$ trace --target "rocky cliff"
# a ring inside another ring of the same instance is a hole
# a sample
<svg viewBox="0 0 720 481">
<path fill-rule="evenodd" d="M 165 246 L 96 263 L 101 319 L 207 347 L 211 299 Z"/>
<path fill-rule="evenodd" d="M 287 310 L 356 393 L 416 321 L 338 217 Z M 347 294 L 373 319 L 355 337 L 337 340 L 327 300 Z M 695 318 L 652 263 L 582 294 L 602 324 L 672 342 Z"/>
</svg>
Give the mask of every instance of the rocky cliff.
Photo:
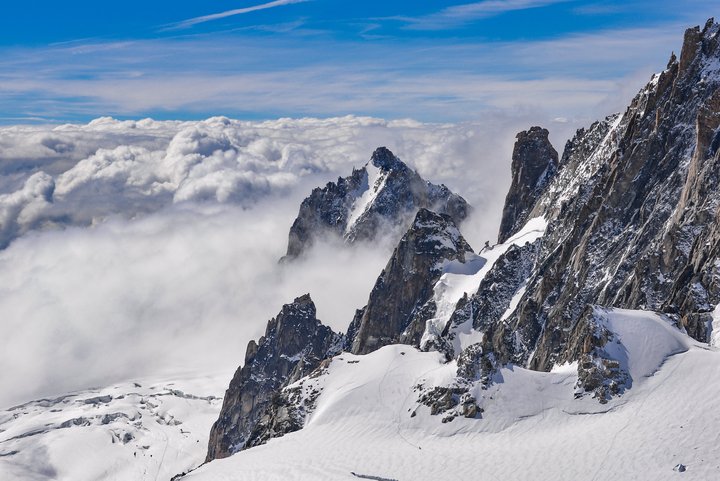
<svg viewBox="0 0 720 481">
<path fill-rule="evenodd" d="M 539 127 L 533 127 L 528 130 L 519 133 L 513 150 L 511 167 L 512 175 L 511 187 L 507 195 L 502 216 L 498 242 L 503 243 L 515 232 L 527 222 L 528 216 L 538 197 L 547 187 L 557 172 L 558 166 L 558 154 L 549 141 L 549 130 Z"/>
<path fill-rule="evenodd" d="M 579 360 L 608 341 L 593 328 L 593 305 L 662 311 L 698 340 L 707 341 L 711 328 L 711 312 L 720 300 L 718 285 L 718 218 L 720 169 L 718 151 L 720 144 L 720 49 L 718 45 L 718 24 L 711 20 L 702 29 L 698 27 L 687 30 L 679 60 L 673 54 L 665 70 L 651 79 L 622 115 L 613 116 L 582 130 L 567 144 L 558 171 L 539 194 L 532 182 L 514 181 L 523 178 L 522 164 L 513 160 L 513 185 L 504 212 L 518 212 L 516 199 L 536 200 L 531 207 L 522 207 L 520 219 L 542 217 L 549 225 L 537 248 L 536 267 L 526 281 L 526 288 L 513 313 L 501 322 L 496 320 L 500 299 L 489 304 L 475 324 L 485 333 L 484 349 L 501 364 L 511 362 L 539 370 L 548 370 L 560 362 Z M 546 156 L 549 149 L 544 141 L 526 145 L 522 133 L 516 146 L 526 160 Z M 497 263 L 485 279 L 498 276 L 507 263 Z M 491 297 L 478 292 L 476 304 L 487 304 Z M 500 232 L 500 239 L 510 236 L 517 226 Z M 516 276 L 503 276 L 516 283 Z M 509 219 L 503 226 L 515 225 Z"/>
<path fill-rule="evenodd" d="M 470 207 L 463 198 L 453 193 L 445 185 L 436 185 L 424 180 L 384 146 L 374 151 L 369 162 L 360 169 L 354 170 L 350 176 L 328 183 L 324 188 L 316 188 L 302 203 L 297 217 L 290 230 L 286 260 L 300 256 L 317 239 L 327 236 L 338 236 L 350 243 L 360 240 L 372 240 L 381 233 L 391 233 L 396 240 L 410 224 L 416 212 L 421 208 L 426 208 L 449 215 L 456 223 L 462 222 L 469 213 Z"/>
<path fill-rule="evenodd" d="M 412 225 L 399 242 L 388 263 L 376 282 L 370 294 L 367 305 L 359 312 L 349 329 L 348 342 L 352 353 L 365 354 L 385 345 L 396 343 L 418 345 L 425 328 L 425 321 L 433 315 L 435 309 L 432 301 L 433 287 L 443 273 L 444 265 L 454 261 L 464 263 L 467 255 L 473 255 L 473 251 L 461 234 L 449 215 L 439 214 L 420 208 Z"/>
<path fill-rule="evenodd" d="M 320 365 L 322 360 L 338 352 L 343 338 L 324 325 L 316 318 L 316 308 L 310 296 L 306 294 L 285 305 L 277 316 L 268 322 L 265 334 L 258 342 L 250 341 L 246 351 L 244 365 L 237 370 L 225 395 L 219 418 L 212 427 L 209 443 L 207 460 L 226 457 L 246 447 L 257 443 L 254 438 L 267 436 L 260 425 L 267 420 L 268 411 L 275 414 L 269 417 L 277 419 L 279 392 L 283 387 L 308 374 Z M 282 433 L 301 428 L 302 423 L 287 419 Z"/>
</svg>

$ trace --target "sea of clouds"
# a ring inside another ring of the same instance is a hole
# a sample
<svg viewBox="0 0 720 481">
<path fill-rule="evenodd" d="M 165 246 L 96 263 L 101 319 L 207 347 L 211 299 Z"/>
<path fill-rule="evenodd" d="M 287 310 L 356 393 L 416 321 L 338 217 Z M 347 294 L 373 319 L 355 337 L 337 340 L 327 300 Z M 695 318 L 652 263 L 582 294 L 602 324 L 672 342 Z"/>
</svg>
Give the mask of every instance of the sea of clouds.
<svg viewBox="0 0 720 481">
<path fill-rule="evenodd" d="M 119 121 L 104 117 L 83 125 L 0 127 L 0 365 L 0 408 L 34 398 L 147 375 L 196 371 L 232 371 L 241 363 L 248 340 L 261 336 L 267 320 L 294 298 L 309 291 L 317 305 L 319 318 L 337 330 L 345 330 L 355 310 L 363 306 L 375 280 L 389 258 L 394 239 L 371 246 L 359 245 L 351 249 L 331 239 L 313 249 L 306 259 L 284 266 L 276 262 L 285 252 L 288 229 L 308 191 L 364 165 L 376 147 L 385 145 L 429 181 L 446 184 L 476 207 L 474 215 L 461 229 L 474 248 L 495 239 L 504 196 L 510 181 L 509 165 L 515 133 L 531 125 L 520 117 L 454 124 L 433 124 L 352 116 L 328 119 L 284 119 L 251 123 L 218 117 L 202 121 Z M 558 123 L 552 137 L 559 152 L 572 127 Z"/>
</svg>

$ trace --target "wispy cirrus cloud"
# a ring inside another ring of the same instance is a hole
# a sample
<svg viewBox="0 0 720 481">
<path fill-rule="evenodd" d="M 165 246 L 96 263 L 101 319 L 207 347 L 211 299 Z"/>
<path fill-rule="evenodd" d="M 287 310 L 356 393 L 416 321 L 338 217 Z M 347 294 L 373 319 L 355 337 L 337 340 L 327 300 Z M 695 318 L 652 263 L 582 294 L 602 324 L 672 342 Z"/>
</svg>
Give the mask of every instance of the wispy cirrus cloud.
<svg viewBox="0 0 720 481">
<path fill-rule="evenodd" d="M 16 117 L 67 120 L 83 120 L 101 115 L 197 118 L 219 114 L 249 118 L 268 118 L 278 116 L 340 116 L 351 113 L 392 118 L 409 117 L 427 121 L 468 121 L 503 108 L 537 109 L 556 117 L 592 119 L 622 107 L 652 73 L 663 68 L 671 51 L 680 47 L 683 24 L 669 27 L 609 30 L 538 41 L 452 44 L 447 42 L 425 42 L 410 46 L 388 40 L 381 43 L 337 42 L 331 50 L 323 46 L 324 39 L 299 41 L 278 38 L 220 37 L 194 36 L 186 38 L 62 46 L 49 48 L 0 50 L 0 110 Z"/>
<path fill-rule="evenodd" d="M 486 0 L 483 1 L 451 6 L 427 15 L 414 17 L 400 16 L 392 19 L 408 23 L 406 28 L 421 30 L 440 30 L 454 28 L 481 19 L 496 16 L 507 12 L 537 8 L 566 2 L 571 0 Z"/>
<path fill-rule="evenodd" d="M 191 18 L 172 24 L 166 26 L 165 30 L 175 30 L 188 28 L 198 24 L 204 23 L 229 17 L 282 6 L 299 3 L 303 3 L 310 0 L 275 0 L 267 3 L 242 8 L 234 9 L 212 14 Z"/>
</svg>

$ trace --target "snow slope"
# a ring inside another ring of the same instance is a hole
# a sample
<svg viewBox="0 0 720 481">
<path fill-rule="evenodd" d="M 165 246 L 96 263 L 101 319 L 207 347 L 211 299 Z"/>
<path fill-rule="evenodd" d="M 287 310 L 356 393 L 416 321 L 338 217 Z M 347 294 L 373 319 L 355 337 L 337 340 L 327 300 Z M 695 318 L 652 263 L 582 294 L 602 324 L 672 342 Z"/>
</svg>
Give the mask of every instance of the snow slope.
<svg viewBox="0 0 720 481">
<path fill-rule="evenodd" d="M 598 322 L 614 334 L 604 350 L 620 360 L 633 378 L 633 389 L 603 405 L 587 396 L 575 399 L 576 365 L 559 366 L 548 374 L 510 366 L 501 370 L 488 390 L 476 385 L 470 390 L 483 410 L 481 417 L 470 419 L 459 417 L 447 423 L 418 402 L 419 387 L 450 386 L 455 379 L 456 363 L 442 363 L 443 356 L 402 345 L 387 346 L 365 357 L 344 353 L 334 359 L 322 375 L 300 380 L 289 388 L 300 386 L 307 397 L 314 390 L 320 392 L 302 430 L 202 467 L 183 478 L 191 481 L 302 480 L 381 479 L 411 480 L 442 479 L 517 480 L 716 479 L 720 476 L 720 351 L 692 340 L 656 313 L 596 308 Z M 132 382 L 33 402 L 0 412 L 0 480 L 164 480 L 198 466 L 204 459 L 210 426 L 217 417 L 228 374 L 188 376 L 183 379 Z M 672 469 L 680 463 L 688 468 L 683 474 Z"/>
<path fill-rule="evenodd" d="M 299 381 L 307 392 L 321 391 L 303 430 L 204 466 L 185 478 L 192 481 L 257 480 L 304 480 L 381 479 L 414 480 L 447 479 L 517 480 L 717 479 L 720 475 L 720 353 L 685 336 L 657 314 L 637 311 L 603 310 L 604 325 L 615 332 L 613 348 L 622 353 L 634 378 L 633 389 L 603 405 L 587 396 L 575 399 L 576 366 L 562 366 L 547 374 L 514 367 L 502 369 L 489 389 L 474 388 L 474 393 L 485 412 L 477 419 L 456 418 L 443 424 L 441 416 L 430 416 L 429 408 L 418 404 L 416 386 L 448 385 L 454 379 L 455 363 L 443 364 L 439 353 L 424 353 L 403 345 L 387 346 L 365 357 L 343 354 L 335 358 L 324 375 Z M 688 467 L 684 474 L 673 469 L 678 463 Z"/>
<path fill-rule="evenodd" d="M 132 481 L 149 480 L 169 480 L 172 476 L 198 466 L 205 458 L 210 427 L 217 417 L 230 373 L 167 380 L 140 380 L 28 403 L 0 412 L 0 480 L 61 480 L 84 481 L 107 479 Z"/>
<path fill-rule="evenodd" d="M 615 338 L 606 344 L 603 349 L 611 359 L 619 361 L 622 369 L 628 372 L 634 381 L 653 375 L 662 364 L 668 356 L 686 351 L 693 346 L 700 347 L 702 344 L 685 335 L 672 325 L 669 320 L 658 314 L 624 309 L 614 309 L 610 310 L 596 307 L 594 311 L 594 316 L 605 328 L 614 333 Z"/>
<path fill-rule="evenodd" d="M 437 307 L 435 317 L 427 321 L 426 328 L 421 341 L 421 346 L 427 345 L 432 339 L 438 337 L 445 327 L 456 307 L 457 303 L 465 293 L 472 295 L 477 291 L 480 284 L 499 258 L 513 245 L 521 246 L 535 241 L 543 236 L 547 227 L 547 221 L 542 217 L 536 217 L 528 221 L 524 227 L 504 243 L 494 245 L 490 249 L 482 250 L 481 255 L 469 256 L 464 264 L 457 261 L 446 262 L 443 266 L 443 274 L 434 287 L 433 299 Z M 470 345 L 480 341 L 483 334 L 473 329 L 471 320 L 453 328 L 456 335 L 453 341 L 455 352 L 458 353 Z M 511 314 L 521 297 L 522 292 L 516 299 L 507 315 Z"/>
<path fill-rule="evenodd" d="M 373 203 L 385 185 L 389 173 L 380 169 L 371 162 L 367 162 L 364 167 L 366 176 L 366 181 L 362 187 L 364 189 L 352 205 L 348 214 L 347 225 L 345 231 L 346 237 L 353 229 L 358 221 Z"/>
</svg>

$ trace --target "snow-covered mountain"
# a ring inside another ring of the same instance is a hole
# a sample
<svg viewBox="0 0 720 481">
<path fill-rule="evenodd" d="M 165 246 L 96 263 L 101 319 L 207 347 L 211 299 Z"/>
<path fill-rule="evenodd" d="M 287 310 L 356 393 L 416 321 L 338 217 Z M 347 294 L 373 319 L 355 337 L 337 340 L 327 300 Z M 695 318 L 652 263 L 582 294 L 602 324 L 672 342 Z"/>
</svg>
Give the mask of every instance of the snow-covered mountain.
<svg viewBox="0 0 720 481">
<path fill-rule="evenodd" d="M 227 372 L 210 375 L 189 375 L 164 379 L 143 379 L 101 388 L 72 393 L 54 399 L 41 399 L 0 411 L 0 477 L 3 481 L 20 480 L 168 480 L 173 476 L 197 467 L 205 457 L 210 425 L 216 419 L 222 403 L 222 391 L 227 381 Z"/>
<path fill-rule="evenodd" d="M 366 479 L 385 480 L 453 478 L 468 479 L 716 479 L 720 474 L 717 450 L 720 434 L 720 352 L 715 344 L 720 330 L 720 88 L 720 25 L 711 20 L 704 26 L 687 30 L 681 54 L 639 92 L 626 111 L 580 129 L 559 156 L 545 129 L 536 126 L 519 134 L 512 156 L 512 184 L 506 198 L 498 244 L 474 251 L 460 232 L 469 207 L 461 197 L 423 180 L 386 149 L 377 149 L 366 167 L 310 193 L 291 229 L 288 256 L 295 257 L 328 231 L 348 241 L 375 239 L 390 226 L 396 246 L 366 300 L 341 334 L 322 324 L 310 294 L 297 297 L 268 322 L 264 337 L 247 345 L 244 364 L 237 369 L 223 400 L 160 384 L 135 394 L 133 385 L 80 394 L 30 403 L 3 413 L 0 426 L 0 474 L 11 479 L 68 479 L 74 459 L 53 453 L 42 470 L 32 471 L 33 452 L 85 444 L 85 436 L 104 437 L 108 465 L 120 458 L 125 470 L 78 472 L 73 479 L 145 479 L 188 472 L 185 479 L 206 480 Z M 158 462 L 141 439 L 162 437 L 178 463 Z M 177 429 L 177 421 L 203 424 L 207 438 Z M 188 415 L 189 402 L 207 415 Z M 208 440 L 207 451 L 196 446 Z M 66 436 L 67 445 L 54 440 Z"/>
<path fill-rule="evenodd" d="M 613 330 L 616 340 L 607 349 L 624 353 L 623 364 L 637 380 L 629 392 L 604 404 L 585 396 L 576 400 L 577 365 L 562 365 L 547 373 L 510 365 L 497 369 L 488 388 L 475 382 L 469 391 L 479 406 L 476 416 L 463 417 L 461 403 L 441 416 L 432 415 L 443 398 L 426 405 L 420 395 L 458 382 L 458 361 L 447 362 L 439 352 L 422 352 L 411 346 L 389 345 L 364 356 L 344 353 L 336 357 L 316 375 L 294 382 L 286 390 L 298 392 L 299 403 L 314 406 L 306 415 L 305 428 L 226 458 L 210 462 L 183 479 L 194 480 L 414 480 L 459 479 L 520 480 L 715 479 L 720 469 L 717 456 L 719 412 L 716 404 L 720 391 L 720 353 L 688 337 L 661 316 L 643 311 L 597 310 L 597 320 Z"/>
<path fill-rule="evenodd" d="M 337 235 L 349 244 L 359 240 L 370 241 L 382 236 L 389 236 L 396 240 L 409 225 L 418 209 L 426 208 L 451 216 L 455 222 L 460 223 L 469 215 L 470 207 L 464 199 L 451 191 L 444 185 L 436 185 L 424 180 L 384 146 L 374 151 L 369 161 L 361 169 L 354 169 L 351 175 L 328 183 L 324 188 L 316 188 L 301 204 L 299 213 L 290 230 L 286 259 L 292 259 L 302 254 L 318 239 L 331 235 Z"/>
<path fill-rule="evenodd" d="M 225 457 L 241 449 L 265 442 L 270 437 L 301 428 L 303 422 L 293 413 L 284 412 L 282 418 L 275 410 L 278 405 L 279 391 L 288 384 L 313 372 L 324 359 L 330 358 L 341 350 L 342 336 L 323 326 L 316 317 L 316 307 L 308 294 L 295 299 L 293 303 L 285 305 L 277 316 L 269 321 L 264 335 L 257 343 L 251 341 L 246 350 L 244 366 L 236 372 L 225 395 L 221 414 L 211 431 L 208 455 L 209 460 Z M 269 428 L 274 434 L 265 434 Z"/>
<path fill-rule="evenodd" d="M 717 286 L 718 216 L 718 155 L 720 115 L 719 25 L 711 20 L 704 26 L 687 30 L 679 60 L 673 54 L 666 68 L 641 90 L 624 113 L 579 131 L 566 147 L 558 170 L 526 217 L 543 217 L 549 224 L 537 251 L 535 268 L 527 279 L 515 311 L 501 322 L 486 323 L 484 348 L 500 365 L 511 362 L 533 369 L 549 371 L 555 365 L 583 358 L 593 366 L 605 361 L 596 351 L 605 341 L 592 321 L 591 305 L 661 311 L 700 342 L 710 340 L 713 307 L 720 302 L 720 291 Z M 601 397 L 606 395 L 602 382 L 594 392 Z M 513 184 L 511 191 L 524 185 Z"/>
<path fill-rule="evenodd" d="M 358 310 L 346 333 L 345 349 L 354 355 L 369 355 L 389 344 L 408 345 L 400 350 L 437 351 L 450 367 L 437 367 L 456 374 L 440 380 L 393 385 L 403 397 L 397 423 L 417 415 L 419 406 L 427 406 L 438 419 L 416 429 L 430 436 L 436 423 L 448 423 L 460 416 L 477 420 L 473 427 L 482 433 L 487 417 L 485 403 L 495 389 L 503 390 L 506 370 L 528 369 L 547 373 L 571 365 L 575 375 L 566 395 L 570 412 L 588 402 L 615 405 L 661 366 L 667 357 L 711 339 L 715 306 L 719 305 L 718 276 L 717 196 L 718 128 L 720 124 L 719 25 L 710 20 L 704 27 L 687 30 L 679 60 L 673 55 L 666 70 L 652 78 L 622 115 L 612 116 L 576 133 L 560 159 L 548 139 L 548 131 L 537 126 L 519 134 L 513 154 L 513 182 L 507 196 L 499 238 L 502 243 L 475 254 L 450 218 L 421 208 L 378 279 L 365 307 Z M 290 429 L 263 431 L 265 441 L 314 423 L 316 409 L 324 414 L 317 394 L 323 392 L 317 380 L 327 375 L 331 355 L 311 375 L 300 382 L 288 377 L 277 392 L 280 400 L 266 415 L 261 427 L 272 426 L 274 417 L 293 413 L 295 421 Z M 505 408 L 512 412 L 513 401 Z"/>
</svg>

